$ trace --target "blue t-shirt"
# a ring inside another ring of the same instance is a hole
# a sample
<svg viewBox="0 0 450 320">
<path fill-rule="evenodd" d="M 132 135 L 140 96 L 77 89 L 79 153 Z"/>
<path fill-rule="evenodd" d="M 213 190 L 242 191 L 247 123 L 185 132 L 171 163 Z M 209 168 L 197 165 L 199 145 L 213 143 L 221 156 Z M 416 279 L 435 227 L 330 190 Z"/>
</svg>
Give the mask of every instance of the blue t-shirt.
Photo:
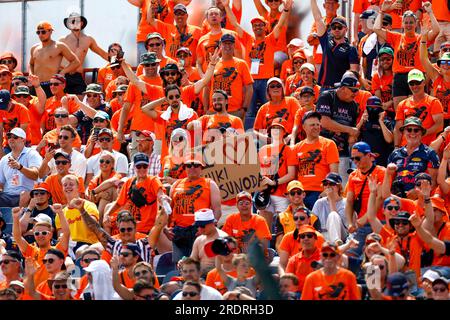
<svg viewBox="0 0 450 320">
<path fill-rule="evenodd" d="M 340 82 L 343 75 L 346 71 L 350 69 L 350 64 L 359 64 L 359 60 L 357 50 L 355 47 L 351 46 L 347 39 L 345 42 L 337 45 L 336 44 L 332 35 L 325 32 L 319 39 L 323 53 L 322 62 L 319 74 L 318 81 L 321 86 L 334 86 L 334 84 Z"/>
</svg>

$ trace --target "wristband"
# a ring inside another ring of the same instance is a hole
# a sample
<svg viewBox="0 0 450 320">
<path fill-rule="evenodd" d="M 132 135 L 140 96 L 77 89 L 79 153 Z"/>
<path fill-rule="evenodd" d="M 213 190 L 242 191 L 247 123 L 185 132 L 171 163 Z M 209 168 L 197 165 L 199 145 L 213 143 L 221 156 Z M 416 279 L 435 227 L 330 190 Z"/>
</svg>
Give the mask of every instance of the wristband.
<svg viewBox="0 0 450 320">
<path fill-rule="evenodd" d="M 289 12 L 291 10 L 284 9 L 283 11 L 285 12 Z"/>
<path fill-rule="evenodd" d="M 426 44 L 428 42 L 424 41 L 426 42 L 422 41 L 421 42 L 422 44 Z"/>
<path fill-rule="evenodd" d="M 236 299 L 239 300 L 240 300 L 241 293 L 240 292 L 236 295 Z"/>
<path fill-rule="evenodd" d="M 19 171 L 23 169 L 23 165 L 21 163 L 20 166 L 18 169 Z"/>
<path fill-rule="evenodd" d="M 424 198 L 424 203 L 427 204 L 431 203 L 431 199 L 429 198 L 425 199 Z"/>
<path fill-rule="evenodd" d="M 91 192 L 93 196 L 94 195 L 95 197 L 95 190 L 94 188 Z"/>
</svg>

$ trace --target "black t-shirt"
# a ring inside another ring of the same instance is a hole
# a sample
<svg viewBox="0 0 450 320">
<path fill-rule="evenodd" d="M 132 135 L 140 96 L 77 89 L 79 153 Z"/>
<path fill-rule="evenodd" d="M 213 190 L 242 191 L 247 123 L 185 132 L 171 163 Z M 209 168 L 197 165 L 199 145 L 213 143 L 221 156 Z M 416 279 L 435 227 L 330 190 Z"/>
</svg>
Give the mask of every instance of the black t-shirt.
<svg viewBox="0 0 450 320">
<path fill-rule="evenodd" d="M 393 143 L 387 143 L 384 138 L 381 127 L 377 121 L 372 120 L 366 122 L 361 129 L 361 141 L 368 143 L 371 147 L 372 152 L 376 153 L 379 155 L 376 159 L 376 164 L 386 167 L 387 165 L 387 160 L 394 148 Z M 394 123 L 388 119 L 385 118 L 384 123 L 388 129 L 392 132 L 394 128 Z"/>
<path fill-rule="evenodd" d="M 341 101 L 337 96 L 336 90 L 329 90 L 320 94 L 316 106 L 316 111 L 318 112 L 323 116 L 327 116 L 338 123 L 350 127 L 355 127 L 359 111 L 357 103 L 353 101 L 349 103 Z M 335 142 L 339 151 L 339 155 L 342 157 L 350 157 L 348 140 L 349 136 L 347 133 L 336 133 L 322 128 L 321 136 L 331 139 Z"/>
<path fill-rule="evenodd" d="M 445 255 L 450 256 L 450 241 L 444 241 L 445 245 Z"/>
<path fill-rule="evenodd" d="M 77 119 L 78 123 L 77 127 L 77 131 L 79 135 L 83 145 L 87 144 L 87 141 L 91 133 L 91 131 L 93 127 L 93 119 L 92 119 L 85 114 L 82 110 L 79 110 L 74 113 L 74 115 Z M 95 110 L 99 111 L 103 111 L 109 114 L 110 120 L 112 117 L 112 112 L 111 107 L 107 104 L 102 104 Z"/>
</svg>

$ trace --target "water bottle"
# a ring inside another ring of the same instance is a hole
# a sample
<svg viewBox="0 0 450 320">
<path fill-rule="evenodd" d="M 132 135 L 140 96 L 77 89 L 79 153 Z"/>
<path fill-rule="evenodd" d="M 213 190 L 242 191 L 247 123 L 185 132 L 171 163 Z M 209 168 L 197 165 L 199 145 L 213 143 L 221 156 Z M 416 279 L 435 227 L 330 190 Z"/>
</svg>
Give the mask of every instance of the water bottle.
<svg viewBox="0 0 450 320">
<path fill-rule="evenodd" d="M 165 200 L 162 201 L 162 205 L 164 209 L 164 210 L 168 215 L 172 214 L 172 209 L 168 201 L 168 200 L 163 199 Z"/>
</svg>

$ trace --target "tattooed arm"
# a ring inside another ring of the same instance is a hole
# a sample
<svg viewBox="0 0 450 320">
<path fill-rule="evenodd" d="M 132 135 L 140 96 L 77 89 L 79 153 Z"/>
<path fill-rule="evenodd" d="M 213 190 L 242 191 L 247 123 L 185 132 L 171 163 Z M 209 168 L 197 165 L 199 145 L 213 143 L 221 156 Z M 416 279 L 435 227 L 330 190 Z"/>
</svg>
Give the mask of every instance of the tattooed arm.
<svg viewBox="0 0 450 320">
<path fill-rule="evenodd" d="M 106 250 L 108 242 L 113 239 L 112 238 L 103 228 L 102 229 L 99 223 L 82 208 L 80 211 L 81 215 L 82 218 L 87 227 L 96 235 L 98 239 L 105 249 Z"/>
</svg>

